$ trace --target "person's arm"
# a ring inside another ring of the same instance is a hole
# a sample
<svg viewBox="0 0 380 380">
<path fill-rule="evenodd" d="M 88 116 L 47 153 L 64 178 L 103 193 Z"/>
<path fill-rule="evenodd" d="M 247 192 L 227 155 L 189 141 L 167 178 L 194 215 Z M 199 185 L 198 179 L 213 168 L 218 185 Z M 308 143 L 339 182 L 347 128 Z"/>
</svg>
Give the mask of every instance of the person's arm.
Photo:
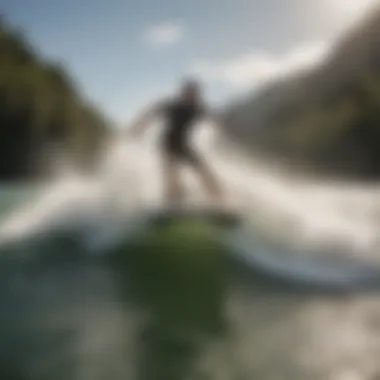
<svg viewBox="0 0 380 380">
<path fill-rule="evenodd" d="M 128 130 L 128 134 L 133 135 L 131 136 L 136 136 L 140 135 L 145 132 L 150 125 L 153 120 L 160 114 L 162 108 L 161 103 L 157 104 L 157 103 L 152 106 L 148 107 L 142 112 L 141 113 L 132 124 Z"/>
<path fill-rule="evenodd" d="M 218 130 L 222 132 L 224 132 L 226 129 L 226 124 L 222 116 L 217 112 L 209 110 L 208 109 L 205 113 L 205 119 L 214 127 Z"/>
</svg>

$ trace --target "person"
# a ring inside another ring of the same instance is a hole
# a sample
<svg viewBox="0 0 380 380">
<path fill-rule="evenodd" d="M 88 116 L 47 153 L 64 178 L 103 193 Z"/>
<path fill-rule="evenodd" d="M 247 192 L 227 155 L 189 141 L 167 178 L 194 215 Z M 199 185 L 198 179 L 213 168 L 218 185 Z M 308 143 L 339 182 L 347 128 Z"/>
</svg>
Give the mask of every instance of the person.
<svg viewBox="0 0 380 380">
<path fill-rule="evenodd" d="M 221 124 L 213 114 L 209 112 L 203 101 L 201 84 L 193 79 L 188 79 L 182 82 L 179 94 L 172 99 L 161 101 L 147 109 L 137 120 L 131 128 L 130 132 L 132 136 L 137 136 L 144 132 L 156 116 L 163 116 L 165 120 L 165 127 L 161 137 L 160 146 L 160 152 L 162 157 L 164 181 L 164 198 L 168 204 L 181 204 L 184 198 L 184 190 L 180 180 L 179 173 L 180 165 L 185 164 L 190 165 L 198 174 L 205 189 L 208 194 L 210 199 L 214 204 L 223 205 L 224 201 L 224 193 L 218 180 L 208 164 L 200 155 L 191 144 L 190 138 L 192 129 L 200 119 L 206 118 L 214 124 L 221 126 Z"/>
</svg>

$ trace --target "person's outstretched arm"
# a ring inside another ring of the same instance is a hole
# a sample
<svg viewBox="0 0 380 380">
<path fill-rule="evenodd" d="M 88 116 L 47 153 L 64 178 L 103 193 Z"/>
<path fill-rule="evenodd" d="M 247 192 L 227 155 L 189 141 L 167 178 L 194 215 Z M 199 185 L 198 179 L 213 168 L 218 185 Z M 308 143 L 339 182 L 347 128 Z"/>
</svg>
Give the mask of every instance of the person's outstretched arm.
<svg viewBox="0 0 380 380">
<path fill-rule="evenodd" d="M 128 130 L 128 134 L 133 135 L 131 136 L 136 136 L 140 135 L 145 132 L 150 125 L 153 120 L 160 114 L 161 108 L 161 103 L 155 103 L 155 104 L 148 107 L 144 110 L 141 113 L 132 123 L 132 124 Z"/>
</svg>

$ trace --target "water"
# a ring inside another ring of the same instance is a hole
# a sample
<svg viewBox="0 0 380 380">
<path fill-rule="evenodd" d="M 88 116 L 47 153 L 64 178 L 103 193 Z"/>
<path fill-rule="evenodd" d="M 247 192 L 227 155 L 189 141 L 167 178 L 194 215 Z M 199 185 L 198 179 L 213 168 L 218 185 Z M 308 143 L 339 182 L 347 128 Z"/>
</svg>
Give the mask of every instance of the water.
<svg viewBox="0 0 380 380">
<path fill-rule="evenodd" d="M 247 223 L 234 234 L 197 223 L 193 225 L 179 225 L 158 230 L 145 228 L 141 202 L 151 207 L 159 204 L 159 185 L 155 156 L 149 145 L 122 145 L 113 150 L 97 178 L 84 179 L 72 174 L 66 175 L 44 189 L 14 188 L 3 197 L 0 260 L 0 376 L 5 379 L 206 379 L 376 379 L 380 372 L 380 301 L 376 291 L 361 291 L 348 287 L 307 286 L 302 277 L 312 267 L 316 276 L 328 268 L 340 268 L 329 277 L 346 276 L 352 268 L 376 268 L 378 261 L 375 232 L 378 227 L 375 210 L 377 190 L 373 188 L 345 187 L 334 184 L 327 186 L 294 180 L 246 162 L 226 171 L 227 163 L 216 156 L 217 168 L 225 176 L 237 207 L 244 208 Z M 230 256 L 237 243 L 249 252 L 242 257 Z M 137 150 L 144 158 L 128 166 Z M 282 264 L 295 258 L 284 273 Z M 233 166 L 232 157 L 227 164 Z"/>
</svg>

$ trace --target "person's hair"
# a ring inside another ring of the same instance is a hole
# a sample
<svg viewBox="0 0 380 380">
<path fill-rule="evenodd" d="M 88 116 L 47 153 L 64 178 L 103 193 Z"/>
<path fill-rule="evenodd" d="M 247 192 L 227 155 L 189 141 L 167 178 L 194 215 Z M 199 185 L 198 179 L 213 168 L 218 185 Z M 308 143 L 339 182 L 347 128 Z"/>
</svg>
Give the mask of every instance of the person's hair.
<svg viewBox="0 0 380 380">
<path fill-rule="evenodd" d="M 188 78 L 183 79 L 181 88 L 184 89 L 189 90 L 187 89 L 199 91 L 201 89 L 201 85 L 200 81 L 195 78 L 191 77 L 186 77 Z"/>
</svg>

